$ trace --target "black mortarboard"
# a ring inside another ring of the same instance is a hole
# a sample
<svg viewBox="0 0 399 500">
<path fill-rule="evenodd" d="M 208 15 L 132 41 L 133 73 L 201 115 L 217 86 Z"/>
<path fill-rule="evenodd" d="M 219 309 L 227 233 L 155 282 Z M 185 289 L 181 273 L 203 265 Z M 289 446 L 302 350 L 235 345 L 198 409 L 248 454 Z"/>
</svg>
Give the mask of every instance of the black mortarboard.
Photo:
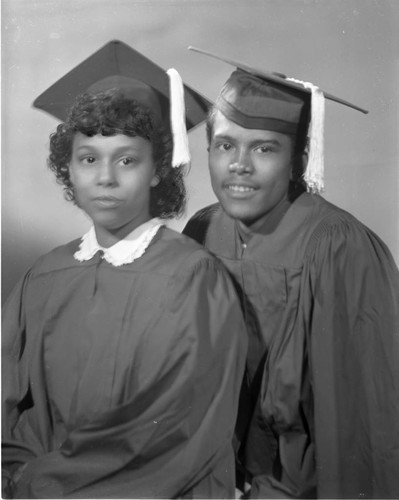
<svg viewBox="0 0 399 500">
<path fill-rule="evenodd" d="M 119 88 L 129 97 L 134 98 L 152 110 L 154 116 L 161 120 L 167 131 L 174 127 L 170 122 L 170 95 L 172 91 L 170 84 L 172 78 L 166 71 L 126 44 L 117 40 L 112 40 L 70 71 L 35 99 L 33 106 L 43 110 L 62 121 L 66 120 L 68 112 L 78 95 L 86 91 L 95 92 L 112 88 Z M 209 101 L 187 85 L 180 85 L 184 90 L 185 112 L 185 124 L 188 131 L 205 120 L 210 103 Z"/>
<path fill-rule="evenodd" d="M 77 95 L 89 89 L 94 90 L 103 90 L 107 88 L 122 86 L 126 88 L 129 84 L 129 79 L 136 80 L 137 87 L 145 88 L 146 85 L 154 90 L 160 104 L 164 124 L 169 128 L 169 80 L 166 71 L 126 44 L 117 40 L 112 40 L 65 75 L 35 99 L 33 106 L 47 112 L 61 121 L 65 121 L 67 113 Z M 204 120 L 209 107 L 210 101 L 188 86 L 184 85 L 187 130 L 189 130 Z"/>
<path fill-rule="evenodd" d="M 279 73 L 266 72 L 229 59 L 223 58 L 206 51 L 189 46 L 189 49 L 220 60 L 236 68 L 224 85 L 215 103 L 215 107 L 219 110 L 230 120 L 245 128 L 269 130 L 292 135 L 297 135 L 301 126 L 310 124 L 309 137 L 310 141 L 308 166 L 304 177 L 309 189 L 314 192 L 319 192 L 323 190 L 323 138 L 324 116 L 324 97 L 362 112 L 367 113 L 364 109 L 322 91 L 312 84 L 289 78 Z"/>
</svg>

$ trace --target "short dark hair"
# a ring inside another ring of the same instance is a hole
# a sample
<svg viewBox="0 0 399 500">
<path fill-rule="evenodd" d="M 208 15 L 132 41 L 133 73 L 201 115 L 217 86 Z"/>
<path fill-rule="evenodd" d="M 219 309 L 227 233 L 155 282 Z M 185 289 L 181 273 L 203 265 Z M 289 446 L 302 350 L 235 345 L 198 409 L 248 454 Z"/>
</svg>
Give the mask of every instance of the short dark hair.
<svg viewBox="0 0 399 500">
<path fill-rule="evenodd" d="M 127 97 L 117 89 L 113 89 L 94 94 L 86 93 L 79 96 L 72 107 L 65 122 L 59 125 L 54 133 L 50 137 L 50 154 L 48 158 L 48 166 L 55 174 L 58 182 L 64 186 L 64 194 L 66 199 L 75 203 L 74 193 L 69 171 L 69 163 L 71 158 L 74 135 L 79 132 L 88 136 L 99 134 L 106 136 L 122 134 L 132 137 L 141 137 L 147 140 L 152 144 L 154 161 L 156 166 L 156 174 L 160 181 L 157 186 L 151 188 L 150 199 L 150 213 L 152 217 L 170 218 L 181 215 L 184 211 L 186 195 L 182 168 L 172 168 L 171 163 L 173 143 L 170 134 L 166 133 L 162 126 L 156 123 L 150 111 L 136 101 Z"/>
</svg>

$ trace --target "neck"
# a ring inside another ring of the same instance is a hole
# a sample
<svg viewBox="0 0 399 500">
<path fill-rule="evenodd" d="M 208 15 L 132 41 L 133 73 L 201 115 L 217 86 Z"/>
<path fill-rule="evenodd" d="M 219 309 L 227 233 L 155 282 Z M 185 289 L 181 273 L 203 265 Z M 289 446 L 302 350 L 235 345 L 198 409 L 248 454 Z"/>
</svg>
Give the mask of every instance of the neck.
<svg viewBox="0 0 399 500">
<path fill-rule="evenodd" d="M 104 248 L 108 248 L 114 245 L 128 236 L 132 232 L 140 226 L 151 219 L 149 215 L 148 217 L 142 219 L 131 221 L 125 225 L 119 228 L 115 229 L 110 229 L 94 224 L 96 236 L 97 241 L 100 246 Z"/>
<path fill-rule="evenodd" d="M 282 197 L 282 198 L 271 210 L 258 219 L 247 224 L 245 221 L 237 221 L 240 228 L 244 233 L 257 233 L 255 232 L 269 233 L 273 231 L 278 224 L 288 208 L 290 204 L 290 201 L 287 194 Z"/>
</svg>

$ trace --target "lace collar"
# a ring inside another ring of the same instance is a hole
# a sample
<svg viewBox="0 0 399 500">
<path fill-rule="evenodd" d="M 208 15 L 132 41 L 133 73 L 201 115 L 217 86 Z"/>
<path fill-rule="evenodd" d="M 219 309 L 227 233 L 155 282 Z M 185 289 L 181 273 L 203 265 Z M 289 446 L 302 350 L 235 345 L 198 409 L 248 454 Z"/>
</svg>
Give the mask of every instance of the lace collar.
<svg viewBox="0 0 399 500">
<path fill-rule="evenodd" d="M 74 258 L 80 262 L 90 260 L 97 252 L 101 252 L 103 257 L 106 261 L 114 266 L 119 266 L 130 263 L 142 256 L 157 232 L 165 223 L 165 222 L 158 218 L 154 218 L 139 226 L 122 240 L 108 248 L 104 248 L 99 245 L 97 241 L 94 226 L 83 236 L 78 250 L 74 254 Z"/>
</svg>

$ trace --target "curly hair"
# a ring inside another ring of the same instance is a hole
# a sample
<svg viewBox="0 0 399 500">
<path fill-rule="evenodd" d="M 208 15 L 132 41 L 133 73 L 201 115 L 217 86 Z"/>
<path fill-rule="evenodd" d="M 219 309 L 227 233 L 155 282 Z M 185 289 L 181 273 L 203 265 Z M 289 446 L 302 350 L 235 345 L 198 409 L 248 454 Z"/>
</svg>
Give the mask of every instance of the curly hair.
<svg viewBox="0 0 399 500">
<path fill-rule="evenodd" d="M 156 124 L 150 111 L 136 101 L 127 97 L 119 89 L 113 89 L 93 94 L 85 93 L 78 96 L 65 122 L 59 125 L 54 133 L 50 135 L 50 154 L 48 158 L 48 166 L 55 174 L 58 183 L 64 186 L 64 195 L 67 200 L 75 203 L 74 190 L 70 177 L 69 166 L 75 134 L 79 132 L 88 136 L 100 135 L 107 136 L 122 134 L 132 137 L 141 137 L 147 140 L 152 144 L 153 156 L 156 168 L 156 175 L 160 181 L 157 186 L 151 188 L 150 197 L 150 213 L 152 217 L 168 218 L 177 217 L 183 214 L 186 200 L 186 193 L 182 168 L 171 168 L 171 161 L 173 144 L 170 135 L 165 132 L 161 125 Z"/>
</svg>

